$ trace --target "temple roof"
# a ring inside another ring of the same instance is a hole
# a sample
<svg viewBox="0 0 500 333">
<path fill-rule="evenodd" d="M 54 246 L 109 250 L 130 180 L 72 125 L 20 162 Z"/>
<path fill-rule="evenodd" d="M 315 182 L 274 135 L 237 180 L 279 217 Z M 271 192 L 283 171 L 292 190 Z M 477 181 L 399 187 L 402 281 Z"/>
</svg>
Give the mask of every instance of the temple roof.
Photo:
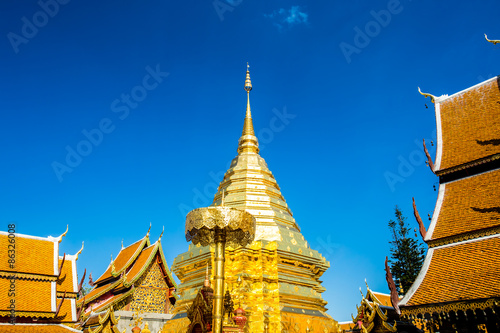
<svg viewBox="0 0 500 333">
<path fill-rule="evenodd" d="M 86 313 L 89 312 L 89 313 L 102 311 L 108 309 L 112 306 L 116 304 L 127 297 L 133 293 L 133 288 L 131 288 L 123 292 L 113 295 L 107 298 L 102 301 L 97 302 L 91 305 L 86 311 Z"/>
<path fill-rule="evenodd" d="M 373 291 L 369 290 L 369 292 L 365 298 L 369 301 L 376 302 L 381 305 L 386 306 L 392 307 L 391 299 L 389 298 L 392 297 L 388 294 Z"/>
<path fill-rule="evenodd" d="M 500 275 L 498 271 L 500 264 L 500 236 L 497 235 L 429 249 L 421 271 L 413 285 L 399 304 L 408 307 L 450 302 L 467 301 L 496 297 L 500 297 Z"/>
<path fill-rule="evenodd" d="M 16 250 L 16 261 L 15 268 L 10 267 L 7 260 L 0 261 L 0 271 L 5 272 L 12 272 L 30 274 L 32 279 L 37 279 L 41 280 L 53 278 L 57 276 L 58 272 L 59 238 L 49 237 L 45 238 L 19 234 L 16 234 L 15 242 Z M 0 245 L 4 249 L 8 249 L 8 233 L 4 232 L 0 232 Z"/>
<path fill-rule="evenodd" d="M 440 184 L 439 190 L 438 199 L 432 221 L 426 236 L 426 241 L 428 241 L 465 234 L 496 227 L 500 227 L 500 205 L 499 201 L 500 195 L 500 168 L 492 171 L 461 179 L 447 183 Z"/>
<path fill-rule="evenodd" d="M 130 245 L 126 247 L 121 249 L 115 260 L 112 261 L 105 272 L 93 283 L 99 284 L 108 279 L 113 278 L 118 276 L 127 268 L 133 263 L 144 247 L 150 245 L 149 236 L 149 232 L 145 237 Z"/>
<path fill-rule="evenodd" d="M 381 332 L 397 332 L 395 322 L 399 319 L 390 301 L 390 295 L 372 291 L 367 285 L 367 289 L 366 296 L 362 296 L 360 307 L 357 306 L 357 312 L 356 317 L 352 316 L 352 326 L 356 326 L 356 323 L 362 323 L 367 333 L 372 331 Z M 343 329 L 348 329 L 347 325 L 344 321 Z"/>
<path fill-rule="evenodd" d="M 94 287 L 85 297 L 85 313 L 88 314 L 93 311 L 103 311 L 116 304 L 131 294 L 134 290 L 135 284 L 148 270 L 155 257 L 159 265 L 166 282 L 169 288 L 173 289 L 177 287 L 165 260 L 161 244 L 161 236 L 155 244 L 150 244 L 148 231 L 147 235 L 143 238 L 127 247 L 122 247 L 116 259 L 110 263 L 104 274 L 94 283 Z M 176 294 L 172 291 L 170 298 L 177 298 Z M 79 304 L 84 301 L 80 299 Z"/>
<path fill-rule="evenodd" d="M 78 293 L 78 284 L 76 272 L 76 264 L 77 256 L 72 256 L 66 255 L 64 258 L 64 264 L 63 261 L 63 256 L 59 256 L 58 263 L 59 268 L 62 263 L 63 263 L 61 274 L 57 282 L 57 291 L 60 292 L 74 293 Z"/>
<path fill-rule="evenodd" d="M 81 333 L 81 330 L 74 329 L 64 325 L 60 324 L 27 324 L 19 323 L 15 325 L 6 324 L 0 323 L 0 331 L 3 333 L 62 333 L 77 332 Z"/>
<path fill-rule="evenodd" d="M 30 318 L 40 318 L 51 323 L 76 322 L 76 299 L 79 287 L 77 280 L 76 261 L 83 248 L 76 255 L 69 255 L 59 256 L 59 244 L 66 233 L 58 237 L 50 237 L 45 238 L 19 234 L 15 234 L 15 248 L 16 259 L 13 267 L 7 266 L 7 259 L 0 264 L 0 290 L 9 290 L 11 276 L 16 275 L 15 301 L 16 316 L 26 318 L 23 320 L 30 320 Z M 0 316 L 8 315 L 8 306 L 10 302 L 10 298 L 7 292 L 0 294 Z M 9 233 L 0 232 L 0 242 L 7 250 L 9 243 Z M 27 326 L 27 330 L 32 326 Z"/>
<path fill-rule="evenodd" d="M 56 282 L 46 281 L 39 281 L 20 279 L 16 281 L 16 312 L 46 312 L 46 317 L 53 317 L 55 310 L 55 303 L 56 297 L 55 290 L 52 290 L 52 285 Z M 0 295 L 0 310 L 7 311 L 7 306 L 9 302 L 8 292 L 2 292 Z M 8 278 L 0 278 L 0 290 L 5 291 L 9 290 L 10 282 Z"/>
<path fill-rule="evenodd" d="M 488 159 L 499 158 L 500 150 L 500 102 L 500 77 L 493 78 L 453 95 L 436 98 L 435 104 L 438 135 L 436 161 L 434 171 L 438 174 L 452 170 L 458 166 L 466 167 L 473 163 L 483 162 Z"/>
<path fill-rule="evenodd" d="M 129 286 L 138 279 L 149 265 L 149 264 L 154 257 L 158 248 L 160 244 L 159 242 L 156 243 L 148 247 L 143 249 L 137 259 L 131 267 L 126 274 L 126 281 L 123 285 Z"/>
<path fill-rule="evenodd" d="M 86 295 L 85 296 L 85 303 L 91 302 L 93 300 L 101 296 L 107 292 L 112 290 L 116 288 L 117 289 L 121 289 L 119 288 L 123 286 L 123 278 L 119 278 L 111 283 L 100 285 L 102 286 L 94 286 L 94 288 Z M 79 300 L 80 303 L 83 300 Z"/>
<path fill-rule="evenodd" d="M 500 77 L 495 77 L 451 96 L 432 97 L 436 104 L 436 118 L 438 133 L 437 155 L 434 170 L 440 178 L 439 192 L 435 209 L 429 229 L 426 234 L 425 240 L 429 246 L 422 268 L 413 284 L 399 304 L 404 315 L 439 312 L 438 313 L 468 309 L 487 308 L 486 303 L 500 298 L 500 276 L 497 271 L 500 266 L 500 208 L 499 204 L 500 192 L 500 171 L 498 163 L 500 156 Z"/>
<path fill-rule="evenodd" d="M 122 333 L 118 329 L 118 322 L 120 317 L 116 318 L 114 314 L 114 310 L 112 306 L 104 313 L 96 313 L 92 315 L 86 323 L 85 322 L 86 326 L 83 332 L 90 333 L 99 333 L 103 332 L 110 333 Z"/>
<path fill-rule="evenodd" d="M 356 325 L 351 321 L 346 321 L 344 322 L 338 322 L 338 325 L 340 328 L 341 329 L 345 331 L 345 330 L 349 330 L 355 328 Z"/>
</svg>

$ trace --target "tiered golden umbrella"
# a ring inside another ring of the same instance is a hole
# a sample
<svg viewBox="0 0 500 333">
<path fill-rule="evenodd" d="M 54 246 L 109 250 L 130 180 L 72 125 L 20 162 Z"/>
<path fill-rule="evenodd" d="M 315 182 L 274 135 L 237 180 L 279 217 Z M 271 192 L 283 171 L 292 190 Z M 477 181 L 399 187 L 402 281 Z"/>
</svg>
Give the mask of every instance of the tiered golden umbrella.
<svg viewBox="0 0 500 333">
<path fill-rule="evenodd" d="M 224 206 L 224 200 L 220 206 L 213 206 L 195 209 L 188 213 L 186 220 L 185 236 L 187 241 L 192 241 L 194 245 L 200 244 L 204 246 L 210 245 L 215 247 L 215 277 L 214 300 L 213 325 L 213 333 L 222 333 L 223 311 L 224 279 L 225 245 L 233 247 L 245 246 L 251 243 L 255 237 L 256 223 L 255 219 L 251 214 L 241 210 Z"/>
</svg>

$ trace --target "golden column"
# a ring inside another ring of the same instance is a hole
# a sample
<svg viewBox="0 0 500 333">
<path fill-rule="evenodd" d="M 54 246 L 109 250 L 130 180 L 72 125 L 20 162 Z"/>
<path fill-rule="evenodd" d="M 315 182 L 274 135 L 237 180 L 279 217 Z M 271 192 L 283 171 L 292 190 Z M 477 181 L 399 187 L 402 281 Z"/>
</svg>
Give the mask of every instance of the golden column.
<svg viewBox="0 0 500 333">
<path fill-rule="evenodd" d="M 186 241 L 192 241 L 194 245 L 200 244 L 204 246 L 210 245 L 215 247 L 215 281 L 213 319 L 213 333 L 222 333 L 223 309 L 225 248 L 226 244 L 233 247 L 244 246 L 252 243 L 255 235 L 256 223 L 255 219 L 250 213 L 234 208 L 225 207 L 223 199 L 221 205 L 195 209 L 188 213 L 186 220 Z"/>
</svg>

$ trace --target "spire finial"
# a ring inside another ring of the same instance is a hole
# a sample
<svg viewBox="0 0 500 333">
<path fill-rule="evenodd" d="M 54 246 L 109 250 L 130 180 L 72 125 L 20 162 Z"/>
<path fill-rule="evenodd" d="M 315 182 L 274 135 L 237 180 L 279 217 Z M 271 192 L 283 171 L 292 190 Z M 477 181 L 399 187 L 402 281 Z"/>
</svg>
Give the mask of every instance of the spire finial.
<svg viewBox="0 0 500 333">
<path fill-rule="evenodd" d="M 255 136 L 252 119 L 250 105 L 249 94 L 252 89 L 252 84 L 251 82 L 248 62 L 247 67 L 245 83 L 244 88 L 247 93 L 247 104 L 246 113 L 242 135 L 239 141 L 238 153 L 247 152 L 258 153 L 258 142 Z"/>
</svg>

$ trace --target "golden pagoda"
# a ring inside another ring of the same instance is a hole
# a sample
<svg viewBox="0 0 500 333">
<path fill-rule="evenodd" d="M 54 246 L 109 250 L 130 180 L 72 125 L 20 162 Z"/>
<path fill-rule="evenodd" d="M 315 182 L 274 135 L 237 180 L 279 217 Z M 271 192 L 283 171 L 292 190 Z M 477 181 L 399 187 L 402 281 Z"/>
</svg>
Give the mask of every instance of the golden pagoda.
<svg viewBox="0 0 500 333">
<path fill-rule="evenodd" d="M 252 89 L 249 71 L 247 67 L 245 87 L 248 97 L 243 129 L 237 149 L 238 154 L 232 161 L 214 197 L 212 206 L 220 206 L 223 199 L 225 206 L 244 210 L 254 216 L 256 220 L 255 240 L 249 246 L 233 248 L 227 246 L 225 256 L 225 290 L 229 290 L 234 299 L 236 306 L 241 306 L 246 312 L 248 318 L 247 329 L 251 332 L 265 332 L 300 331 L 329 332 L 335 331 L 336 323 L 326 312 L 326 303 L 320 295 L 326 290 L 321 284 L 320 277 L 329 267 L 329 262 L 317 251 L 312 249 L 305 239 L 288 206 L 272 173 L 259 153 L 258 141 L 253 128 L 249 94 Z M 204 271 L 207 264 L 210 268 L 214 267 L 214 248 L 190 244 L 187 252 L 180 254 L 175 258 L 172 269 L 181 282 L 178 291 L 180 298 L 175 308 L 176 314 L 164 327 L 163 332 L 185 331 L 189 321 L 186 317 L 186 312 L 204 282 Z"/>
</svg>

